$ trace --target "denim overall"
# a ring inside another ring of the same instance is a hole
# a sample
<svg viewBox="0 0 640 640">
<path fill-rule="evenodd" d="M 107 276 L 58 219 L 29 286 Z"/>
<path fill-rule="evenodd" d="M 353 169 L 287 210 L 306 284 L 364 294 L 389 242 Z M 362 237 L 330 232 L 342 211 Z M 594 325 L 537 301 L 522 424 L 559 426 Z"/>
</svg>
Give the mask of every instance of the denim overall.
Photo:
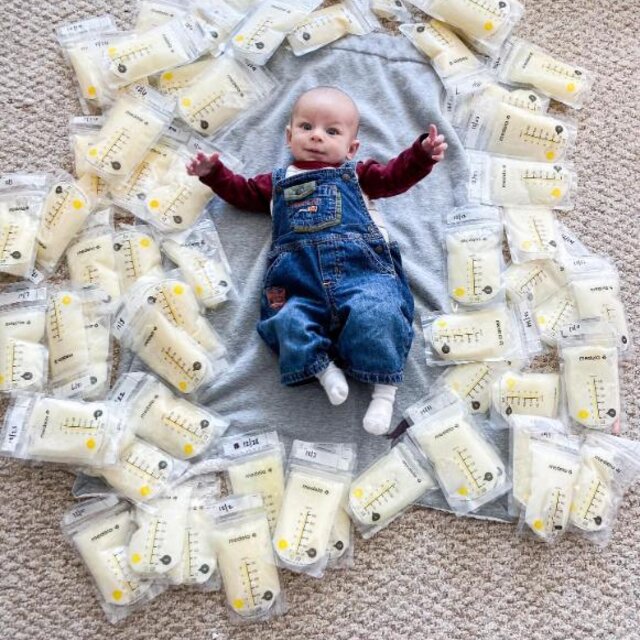
<svg viewBox="0 0 640 640">
<path fill-rule="evenodd" d="M 337 168 L 324 168 L 286 177 L 286 169 L 277 169 L 273 174 L 272 246 L 268 258 L 261 299 L 261 318 L 257 326 L 260 336 L 279 357 L 282 384 L 293 385 L 306 382 L 325 369 L 332 360 L 354 379 L 370 383 L 395 384 L 402 382 L 404 365 L 413 337 L 412 327 L 414 304 L 402 266 L 397 244 L 386 242 L 369 214 L 359 186 L 354 162 L 348 162 Z"/>
</svg>

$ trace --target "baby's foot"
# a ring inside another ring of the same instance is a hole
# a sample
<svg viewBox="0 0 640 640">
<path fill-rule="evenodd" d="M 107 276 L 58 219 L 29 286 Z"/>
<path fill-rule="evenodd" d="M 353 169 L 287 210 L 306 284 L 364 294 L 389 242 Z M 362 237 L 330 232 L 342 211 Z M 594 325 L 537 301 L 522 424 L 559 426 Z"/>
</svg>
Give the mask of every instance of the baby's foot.
<svg viewBox="0 0 640 640">
<path fill-rule="evenodd" d="M 397 388 L 392 385 L 375 384 L 372 399 L 363 420 L 363 426 L 366 431 L 374 435 L 381 435 L 387 433 L 390 428 L 395 396 Z"/>
<path fill-rule="evenodd" d="M 332 405 L 336 406 L 342 404 L 347 398 L 349 390 L 347 381 L 342 370 L 337 367 L 332 361 L 325 370 L 316 376 L 323 387 Z"/>
</svg>

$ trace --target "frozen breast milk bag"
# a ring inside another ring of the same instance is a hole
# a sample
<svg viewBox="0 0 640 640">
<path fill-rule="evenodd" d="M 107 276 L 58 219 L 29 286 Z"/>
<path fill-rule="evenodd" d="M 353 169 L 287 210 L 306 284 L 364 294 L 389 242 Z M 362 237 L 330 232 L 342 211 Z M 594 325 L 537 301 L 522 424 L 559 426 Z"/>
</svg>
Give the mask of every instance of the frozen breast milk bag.
<svg viewBox="0 0 640 640">
<path fill-rule="evenodd" d="M 75 380 L 87 373 L 90 367 L 90 357 L 85 328 L 86 320 L 83 306 L 84 302 L 80 293 L 72 290 L 60 290 L 52 293 L 49 302 L 47 313 L 47 338 L 49 350 L 49 366 L 52 382 L 57 383 Z"/>
<path fill-rule="evenodd" d="M 120 451 L 117 463 L 113 466 L 101 468 L 99 472 L 116 491 L 131 500 L 137 502 L 144 502 L 159 496 L 167 489 L 169 482 L 184 468 L 168 454 L 138 438 L 130 438 Z"/>
<path fill-rule="evenodd" d="M 301 470 L 292 470 L 288 478 L 284 496 L 274 535 L 274 542 L 277 555 L 284 561 L 299 571 L 309 564 L 315 564 L 327 551 L 332 526 L 336 512 L 340 505 L 345 489 L 344 482 L 308 473 Z"/>
<path fill-rule="evenodd" d="M 102 75 L 99 62 L 100 57 L 109 45 L 109 38 L 117 32 L 117 27 L 112 15 L 103 15 L 82 21 L 63 25 L 56 28 L 56 36 L 68 62 L 76 74 L 83 111 L 95 111 L 105 107 L 111 97 L 110 92 Z"/>
<path fill-rule="evenodd" d="M 456 362 L 503 359 L 512 348 L 513 337 L 512 320 L 505 305 L 494 307 L 472 312 L 442 315 L 434 320 L 427 335 L 433 349 L 442 360 Z"/>
<path fill-rule="evenodd" d="M 491 385 L 494 367 L 492 363 L 482 362 L 456 365 L 446 368 L 443 378 L 444 384 L 467 403 L 469 411 L 473 413 L 484 413 L 490 408 L 491 400 Z"/>
<path fill-rule="evenodd" d="M 560 398 L 560 381 L 559 374 L 553 373 L 544 373 L 518 372 L 508 371 L 500 376 L 494 384 L 493 393 L 493 403 L 503 416 L 509 416 L 514 413 L 519 414 L 542 416 L 552 418 L 557 416 Z"/>
<path fill-rule="evenodd" d="M 463 512 L 473 511 L 486 502 L 504 492 L 509 485 L 505 466 L 493 447 L 469 420 L 465 415 L 462 405 L 458 403 L 437 412 L 424 421 L 412 426 L 409 431 L 410 436 L 426 455 L 433 466 L 437 478 L 444 495 L 450 506 Z"/>
<path fill-rule="evenodd" d="M 411 15 L 405 6 L 402 0 L 371 0 L 371 8 L 374 13 L 380 17 L 389 20 L 405 21 L 411 18 Z"/>
<path fill-rule="evenodd" d="M 172 261 L 177 264 L 186 280 L 192 288 L 201 304 L 208 309 L 215 309 L 228 299 L 233 290 L 230 269 L 225 256 L 219 251 L 212 254 L 205 253 L 200 249 L 194 246 L 186 246 L 170 239 L 163 242 L 162 248 Z"/>
<path fill-rule="evenodd" d="M 193 61 L 206 50 L 204 32 L 198 21 L 187 18 L 177 18 L 146 31 L 136 31 L 112 37 L 106 51 L 107 82 L 114 87 L 120 87 L 177 66 Z"/>
<path fill-rule="evenodd" d="M 201 182 L 197 177 L 188 175 L 185 169 L 187 159 L 181 156 L 177 156 L 163 177 L 161 184 L 157 184 L 148 191 L 144 203 L 151 222 L 163 230 L 172 231 L 178 231 L 186 229 L 193 225 L 203 212 L 206 206 L 213 196 L 212 190 Z"/>
<path fill-rule="evenodd" d="M 258 493 L 262 495 L 271 530 L 275 527 L 276 520 L 281 506 L 285 487 L 282 454 L 278 448 L 261 454 L 239 459 L 230 464 L 227 471 L 233 493 L 240 494 Z"/>
<path fill-rule="evenodd" d="M 621 470 L 616 459 L 615 449 L 591 444 L 588 438 L 581 453 L 580 468 L 574 489 L 570 515 L 571 524 L 584 531 L 595 532 L 610 526 L 615 510 L 614 484 L 617 476 Z"/>
<path fill-rule="evenodd" d="M 211 58 L 205 56 L 205 58 L 184 66 L 161 73 L 156 80 L 156 86 L 159 91 L 166 95 L 175 95 L 187 87 L 191 86 L 200 73 L 201 73 L 211 65 Z"/>
<path fill-rule="evenodd" d="M 119 278 L 116 267 L 113 243 L 113 233 L 108 228 L 101 233 L 86 233 L 79 240 L 69 247 L 67 254 L 67 260 L 71 281 L 76 287 L 81 288 L 89 286 L 95 286 L 108 294 L 112 300 L 117 300 L 120 296 L 120 287 Z"/>
<path fill-rule="evenodd" d="M 348 0 L 313 12 L 307 18 L 296 24 L 287 39 L 295 55 L 303 55 L 335 41 L 348 34 L 364 35 L 372 30 L 372 25 L 365 19 L 363 8 L 358 6 L 353 0 Z"/>
<path fill-rule="evenodd" d="M 220 416 L 173 394 L 163 383 L 151 376 L 146 376 L 144 383 L 136 397 L 130 414 L 136 421 L 136 434 L 180 459 L 189 459 L 204 453 L 210 446 L 226 429 L 229 423 Z"/>
<path fill-rule="evenodd" d="M 44 304 L 27 307 L 0 308 L 0 392 L 9 392 L 21 390 L 41 390 L 47 377 L 47 349 L 42 343 L 45 333 L 45 323 L 46 313 Z"/>
<path fill-rule="evenodd" d="M 140 599 L 151 588 L 151 582 L 142 580 L 132 571 L 127 558 L 127 544 L 134 528 L 129 506 L 124 502 L 106 514 L 98 517 L 72 535 L 72 539 L 95 581 L 96 585 L 106 602 L 112 605 L 126 606 Z"/>
<path fill-rule="evenodd" d="M 620 411 L 620 392 L 617 349 L 611 341 L 595 342 L 583 342 L 574 346 L 563 345 L 561 352 L 564 370 L 563 377 L 570 417 L 582 427 L 615 431 L 619 429 Z"/>
<path fill-rule="evenodd" d="M 213 373 L 212 366 L 206 351 L 185 331 L 172 325 L 160 312 L 141 309 L 140 315 L 135 317 L 125 338 L 126 342 L 146 364 L 153 371 L 166 380 L 175 388 L 184 393 L 193 393 L 211 379 Z"/>
<path fill-rule="evenodd" d="M 416 455 L 406 443 L 400 441 L 386 454 L 365 470 L 352 482 L 349 492 L 349 509 L 359 526 L 382 528 L 409 506 L 416 501 L 427 491 L 435 487 L 435 483 L 429 474 L 417 460 Z"/>
<path fill-rule="evenodd" d="M 43 203 L 44 193 L 27 188 L 21 189 L 17 186 L 13 188 L 5 182 L 12 179 L 3 175 L 3 184 L 0 188 L 0 272 L 25 279 L 31 275 L 37 255 L 37 242 L 38 230 L 43 212 Z"/>
<path fill-rule="evenodd" d="M 515 502 L 520 506 L 526 506 L 531 489 L 531 443 L 537 440 L 545 440 L 562 442 L 568 430 L 566 426 L 558 420 L 517 414 L 510 415 L 509 421 L 511 429 L 512 478 L 513 484 L 512 491 Z"/>
<path fill-rule="evenodd" d="M 281 588 L 272 548 L 268 521 L 258 496 L 245 496 L 241 498 L 231 497 L 227 502 L 234 505 L 233 513 L 226 515 L 225 503 L 219 503 L 219 515 L 214 518 L 213 533 L 219 568 L 224 586 L 227 604 L 240 619 L 248 620 L 265 616 L 279 600 Z"/>
<path fill-rule="evenodd" d="M 569 146 L 575 138 L 575 129 L 573 125 L 546 114 L 542 114 L 515 106 L 496 98 L 482 96 L 471 108 L 473 119 L 467 123 L 465 142 L 468 147 L 480 149 L 501 155 L 529 159 L 542 162 L 550 162 L 563 159 Z"/>
<path fill-rule="evenodd" d="M 337 565 L 342 557 L 347 553 L 352 544 L 352 533 L 351 520 L 343 505 L 337 510 L 330 537 L 329 544 L 329 565 Z"/>
<path fill-rule="evenodd" d="M 225 55 L 210 62 L 193 83 L 178 94 L 178 114 L 187 124 L 198 132 L 209 136 L 238 117 L 261 98 L 266 96 L 274 85 L 261 69 L 253 69 L 229 56 Z"/>
<path fill-rule="evenodd" d="M 165 495 L 149 502 L 148 507 L 136 509 L 135 519 L 138 528 L 133 534 L 128 546 L 128 560 L 135 573 L 148 576 L 159 576 L 167 573 L 181 561 L 183 548 L 185 531 L 192 487 L 183 485 Z"/>
<path fill-rule="evenodd" d="M 150 0 L 141 0 L 139 7 L 135 25 L 136 30 L 144 32 L 164 24 L 177 17 L 183 16 L 187 10 L 187 4 L 178 0 L 174 1 L 168 0 L 162 0 L 158 1 Z"/>
<path fill-rule="evenodd" d="M 579 319 L 596 319 L 603 320 L 614 328 L 618 336 L 621 350 L 625 350 L 629 345 L 629 333 L 623 304 L 620 295 L 620 283 L 616 272 L 604 272 L 599 274 L 595 274 L 573 280 L 571 284 Z"/>
<path fill-rule="evenodd" d="M 151 276 L 160 276 L 162 272 L 162 259 L 159 247 L 152 235 L 148 232 L 148 228 L 140 226 L 121 229 L 115 233 L 113 246 L 116 268 L 119 278 L 120 289 L 123 294 L 140 278 L 146 275 Z"/>
<path fill-rule="evenodd" d="M 84 224 L 92 209 L 92 202 L 88 196 L 70 176 L 61 174 L 51 188 L 46 200 L 44 212 L 38 233 L 38 243 L 37 264 L 49 272 L 53 271 L 68 245 Z"/>
<path fill-rule="evenodd" d="M 166 278 L 156 284 L 152 284 L 141 289 L 142 298 L 171 324 L 184 330 L 209 353 L 215 356 L 221 356 L 225 350 L 220 338 L 204 316 L 200 315 L 200 308 L 194 293 L 189 285 L 177 279 Z"/>
<path fill-rule="evenodd" d="M 531 491 L 527 501 L 524 520 L 534 534 L 545 541 L 551 541 L 563 533 L 568 524 L 574 483 L 579 469 L 579 457 L 576 450 L 569 449 L 546 442 L 532 442 L 531 447 Z"/>
<path fill-rule="evenodd" d="M 440 21 L 432 19 L 425 23 L 419 24 L 404 24 L 400 26 L 400 31 L 425 55 L 430 59 L 436 71 L 441 78 L 448 78 L 453 75 L 471 72 L 482 66 L 480 61 L 456 34 Z"/>
<path fill-rule="evenodd" d="M 493 299 L 501 290 L 502 231 L 500 225 L 479 225 L 462 225 L 458 228 L 447 229 L 445 233 L 447 253 L 447 267 L 449 290 L 449 295 L 457 302 L 464 305 L 484 304 Z"/>
<path fill-rule="evenodd" d="M 515 301 L 528 300 L 534 307 L 542 303 L 561 288 L 565 283 L 564 275 L 556 263 L 550 260 L 537 260 L 523 263 L 510 265 L 505 272 L 505 279 L 508 297 Z"/>
<path fill-rule="evenodd" d="M 174 99 L 165 97 L 149 88 L 141 85 L 134 85 L 120 97 L 108 112 L 104 123 L 93 145 L 89 146 L 85 158 L 95 172 L 109 182 L 126 179 L 142 160 L 173 118 Z"/>
<path fill-rule="evenodd" d="M 267 0 L 259 5 L 242 24 L 231 40 L 234 50 L 239 54 L 254 64 L 261 65 L 265 64 L 284 40 L 286 34 L 291 30 L 321 4 L 321 0 Z"/>
<path fill-rule="evenodd" d="M 102 403 L 88 403 L 51 398 L 41 398 L 35 405 L 28 419 L 27 428 L 30 434 L 28 452 L 30 456 L 39 459 L 73 461 L 83 465 L 99 464 L 104 459 L 105 447 L 109 444 L 104 442 L 104 438 L 109 436 L 108 429 L 109 409 Z"/>
<path fill-rule="evenodd" d="M 592 77 L 585 69 L 567 64 L 552 56 L 539 47 L 520 39 L 514 38 L 507 46 L 504 56 L 504 61 L 501 60 L 498 71 L 502 79 L 507 82 L 531 86 L 559 101 L 577 108 L 581 107 L 592 82 Z"/>
<path fill-rule="evenodd" d="M 570 288 L 566 286 L 559 290 L 536 307 L 534 311 L 534 317 L 539 330 L 541 339 L 547 344 L 554 347 L 563 327 L 578 320 L 575 299 Z"/>
<path fill-rule="evenodd" d="M 522 262 L 527 260 L 551 258 L 555 256 L 558 250 L 559 238 L 554 215 L 552 209 L 545 207 L 521 207 L 515 208 L 505 207 L 503 211 L 506 231 L 513 261 Z"/>
</svg>

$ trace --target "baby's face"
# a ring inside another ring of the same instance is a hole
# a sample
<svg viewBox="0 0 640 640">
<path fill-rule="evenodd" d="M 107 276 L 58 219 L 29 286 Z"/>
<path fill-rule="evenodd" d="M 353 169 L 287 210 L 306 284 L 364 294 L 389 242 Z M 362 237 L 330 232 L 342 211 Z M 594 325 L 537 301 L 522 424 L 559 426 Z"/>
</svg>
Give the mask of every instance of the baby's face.
<svg viewBox="0 0 640 640">
<path fill-rule="evenodd" d="M 296 161 L 317 161 L 329 164 L 340 164 L 353 158 L 359 146 L 359 142 L 356 138 L 359 116 L 352 102 L 346 97 L 333 92 L 312 92 L 302 96 L 298 102 L 292 115 L 291 123 L 287 126 L 286 133 L 287 143 Z"/>
</svg>

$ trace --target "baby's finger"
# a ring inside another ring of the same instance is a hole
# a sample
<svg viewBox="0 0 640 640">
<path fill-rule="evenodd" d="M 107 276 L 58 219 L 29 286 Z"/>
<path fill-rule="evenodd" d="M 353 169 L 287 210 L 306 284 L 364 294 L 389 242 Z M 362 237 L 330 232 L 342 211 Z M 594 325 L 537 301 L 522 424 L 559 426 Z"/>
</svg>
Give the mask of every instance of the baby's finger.
<svg viewBox="0 0 640 640">
<path fill-rule="evenodd" d="M 430 124 L 429 127 L 429 137 L 431 140 L 435 140 L 438 134 L 437 128 L 435 124 Z"/>
</svg>

